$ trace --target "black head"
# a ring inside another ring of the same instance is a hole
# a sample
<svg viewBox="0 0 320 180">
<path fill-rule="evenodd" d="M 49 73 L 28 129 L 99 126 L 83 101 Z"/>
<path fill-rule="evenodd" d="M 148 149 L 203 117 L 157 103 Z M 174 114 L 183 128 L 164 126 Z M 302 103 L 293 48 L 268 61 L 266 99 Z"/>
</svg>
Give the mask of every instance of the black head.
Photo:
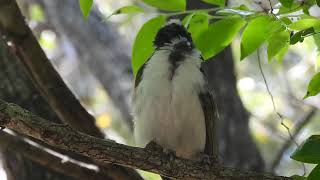
<svg viewBox="0 0 320 180">
<path fill-rule="evenodd" d="M 178 21 L 174 20 L 169 22 L 159 30 L 155 38 L 154 42 L 154 46 L 160 48 L 158 47 L 162 47 L 168 43 L 173 43 L 171 42 L 175 39 L 181 38 L 185 38 L 190 44 L 192 44 L 192 40 L 191 35 L 183 25 Z"/>
</svg>

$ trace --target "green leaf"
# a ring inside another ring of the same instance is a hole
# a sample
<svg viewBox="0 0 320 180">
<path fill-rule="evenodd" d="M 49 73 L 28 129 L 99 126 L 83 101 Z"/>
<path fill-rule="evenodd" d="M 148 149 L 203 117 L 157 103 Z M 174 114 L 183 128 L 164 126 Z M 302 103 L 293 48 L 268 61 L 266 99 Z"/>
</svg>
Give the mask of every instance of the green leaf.
<svg viewBox="0 0 320 180">
<path fill-rule="evenodd" d="M 281 31 L 283 32 L 275 33 L 268 39 L 268 51 L 267 49 L 268 54 L 268 58 L 269 62 L 271 61 L 273 57 L 277 55 L 285 46 L 289 45 L 289 43 L 290 33 L 287 31 Z"/>
<path fill-rule="evenodd" d="M 220 20 L 210 25 L 207 30 L 200 34 L 198 38 L 196 39 L 195 40 L 195 44 L 197 48 L 201 51 L 204 58 L 204 59 L 208 59 L 212 57 L 218 53 L 231 43 L 233 39 L 243 26 L 245 22 L 242 18 L 236 17 L 232 17 L 221 20 Z"/>
<path fill-rule="evenodd" d="M 286 13 L 285 14 L 294 12 L 298 11 L 302 9 L 301 3 L 299 2 L 294 2 L 290 5 L 292 6 L 290 7 L 281 6 L 279 10 L 278 14 L 282 14 Z"/>
<path fill-rule="evenodd" d="M 41 6 L 37 4 L 33 4 L 29 6 L 29 13 L 31 20 L 39 22 L 44 22 L 45 20 L 45 14 Z"/>
<path fill-rule="evenodd" d="M 176 11 L 184 11 L 186 8 L 186 0 L 141 0 L 145 3 L 156 8 L 161 9 L 159 10 Z"/>
<path fill-rule="evenodd" d="M 189 21 L 188 31 L 190 32 L 194 41 L 198 38 L 201 33 L 208 29 L 209 23 L 209 18 L 208 14 L 204 13 L 197 13 L 193 15 Z M 183 24 L 185 24 L 189 17 L 188 16 L 183 20 Z"/>
<path fill-rule="evenodd" d="M 129 6 L 125 6 L 120 8 L 115 11 L 110 15 L 106 18 L 106 20 L 110 18 L 111 16 L 119 14 L 134 14 L 143 13 L 144 11 L 141 7 L 133 5 L 127 5 Z"/>
<path fill-rule="evenodd" d="M 93 0 L 79 0 L 80 6 L 81 11 L 84 17 L 86 18 L 88 17 L 93 4 Z"/>
<path fill-rule="evenodd" d="M 316 0 L 317 7 L 318 5 L 320 8 L 320 0 Z"/>
<path fill-rule="evenodd" d="M 270 16 L 260 16 L 250 21 L 244 31 L 242 36 L 241 43 L 241 60 L 248 56 L 250 54 L 254 51 L 267 39 L 270 34 L 271 29 L 272 30 L 271 26 L 270 26 L 273 20 Z"/>
<path fill-rule="evenodd" d="M 284 17 L 280 18 L 280 20 L 281 21 L 287 25 L 289 25 L 293 22 L 287 17 Z"/>
<path fill-rule="evenodd" d="M 316 34 L 312 36 L 314 37 L 313 38 L 315 43 L 317 47 L 317 50 L 319 53 L 320 49 L 320 34 Z"/>
<path fill-rule="evenodd" d="M 316 19 L 302 19 L 295 22 L 294 22 L 288 26 L 290 29 L 297 30 L 302 30 L 307 29 L 312 27 L 316 28 L 314 29 L 320 28 L 320 20 Z"/>
<path fill-rule="evenodd" d="M 291 158 L 298 161 L 307 163 L 311 163 L 316 164 L 320 163 L 320 135 L 313 135 L 307 139 L 292 155 Z M 318 73 L 318 75 L 320 79 L 320 75 Z"/>
<path fill-rule="evenodd" d="M 191 19 L 192 21 L 193 16 L 197 14 L 198 13 L 193 13 L 189 14 L 183 18 L 182 23 L 186 29 L 187 27 L 188 29 Z"/>
<path fill-rule="evenodd" d="M 317 95 L 320 91 L 320 72 L 319 72 L 315 75 L 314 75 L 309 83 L 307 92 L 305 96 L 304 95 L 304 99 L 308 97 Z"/>
<path fill-rule="evenodd" d="M 302 36 L 304 31 L 300 31 L 294 34 L 290 37 L 290 44 L 293 45 L 300 41 L 301 43 L 304 39 Z"/>
<path fill-rule="evenodd" d="M 128 5 L 130 6 L 125 6 L 120 8 L 113 13 L 112 13 L 113 15 L 118 14 L 130 14 L 143 13 L 144 11 L 141 7 L 133 5 Z"/>
<path fill-rule="evenodd" d="M 302 176 L 297 175 L 294 175 L 290 177 L 294 179 L 292 180 L 307 180 L 307 178 Z"/>
<path fill-rule="evenodd" d="M 139 69 L 146 61 L 154 51 L 153 42 L 158 31 L 166 21 L 166 17 L 164 16 L 158 16 L 146 22 L 139 31 L 134 42 L 132 54 L 132 67 L 134 75 L 135 76 Z"/>
<path fill-rule="evenodd" d="M 280 50 L 275 56 L 274 58 L 279 62 L 283 62 L 282 61 L 287 52 L 289 48 L 289 45 L 288 44 Z"/>
<path fill-rule="evenodd" d="M 225 0 L 201 0 L 203 1 L 210 4 L 221 6 L 225 6 Z"/>
<path fill-rule="evenodd" d="M 319 180 L 320 178 L 320 165 L 318 164 L 310 173 L 308 177 L 308 180 Z"/>
<path fill-rule="evenodd" d="M 293 4 L 293 0 L 279 0 L 280 2 L 284 7 L 291 8 L 292 4 Z"/>
</svg>

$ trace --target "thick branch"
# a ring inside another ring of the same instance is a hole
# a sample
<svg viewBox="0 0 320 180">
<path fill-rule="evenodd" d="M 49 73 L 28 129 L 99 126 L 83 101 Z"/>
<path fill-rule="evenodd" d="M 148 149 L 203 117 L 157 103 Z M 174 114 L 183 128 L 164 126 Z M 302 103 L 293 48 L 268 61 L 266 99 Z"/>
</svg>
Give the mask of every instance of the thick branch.
<svg viewBox="0 0 320 180">
<path fill-rule="evenodd" d="M 16 49 L 16 53 L 24 64 L 36 86 L 37 86 L 41 93 L 60 118 L 62 120 L 67 124 L 80 131 L 97 137 L 103 138 L 103 135 L 94 123 L 94 119 L 82 106 L 63 81 L 50 62 L 41 48 L 37 40 L 33 35 L 30 29 L 27 25 L 15 1 L 11 0 L 0 0 L 0 30 L 10 38 L 12 47 Z"/>
<path fill-rule="evenodd" d="M 220 167 L 215 165 L 208 167 L 199 162 L 178 158 L 174 158 L 174 160 L 170 160 L 160 151 L 139 148 L 118 144 L 112 141 L 104 140 L 83 134 L 65 125 L 52 123 L 34 115 L 28 111 L 21 108 L 14 104 L 10 104 L 0 100 L 0 125 L 4 127 L 12 129 L 20 133 L 33 137 L 53 146 L 82 155 L 86 156 L 102 163 L 112 163 L 132 168 L 140 169 L 156 173 L 173 178 L 184 179 L 209 179 L 213 180 L 217 179 L 222 180 L 228 179 L 237 180 L 288 180 L 292 178 L 274 176 L 270 174 L 266 174 L 253 172 L 244 172 L 232 168 Z"/>
<path fill-rule="evenodd" d="M 92 178 L 96 180 L 103 180 L 108 179 L 108 174 L 103 174 L 99 171 L 98 167 L 90 168 L 79 165 L 80 162 L 77 162 L 73 160 L 70 160 L 70 158 L 65 156 L 66 160 L 62 159 L 62 158 L 52 154 L 41 148 L 33 146 L 26 142 L 21 138 L 5 132 L 0 132 L 0 142 L 2 147 L 19 153 L 31 160 L 49 168 L 53 170 L 72 177 L 76 179 L 83 180 L 91 179 Z M 88 164 L 85 166 L 94 166 Z"/>
</svg>

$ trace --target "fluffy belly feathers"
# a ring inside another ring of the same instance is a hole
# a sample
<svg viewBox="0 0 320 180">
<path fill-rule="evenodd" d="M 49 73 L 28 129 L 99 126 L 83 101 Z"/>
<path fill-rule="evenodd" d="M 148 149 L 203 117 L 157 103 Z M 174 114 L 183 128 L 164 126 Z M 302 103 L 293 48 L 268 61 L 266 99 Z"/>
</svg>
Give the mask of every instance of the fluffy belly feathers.
<svg viewBox="0 0 320 180">
<path fill-rule="evenodd" d="M 133 100 L 133 110 L 135 130 L 134 135 L 137 145 L 143 147 L 152 140 L 166 149 L 174 150 L 178 156 L 190 158 L 198 153 L 203 152 L 205 145 L 205 139 L 206 135 L 204 114 L 201 105 L 198 95 L 204 85 L 203 77 L 198 66 L 193 59 L 186 59 L 176 70 L 174 77 L 170 80 L 167 76 L 170 64 L 161 62 L 156 58 L 156 54 L 153 62 L 148 62 L 143 74 L 143 79 L 136 88 Z"/>
</svg>

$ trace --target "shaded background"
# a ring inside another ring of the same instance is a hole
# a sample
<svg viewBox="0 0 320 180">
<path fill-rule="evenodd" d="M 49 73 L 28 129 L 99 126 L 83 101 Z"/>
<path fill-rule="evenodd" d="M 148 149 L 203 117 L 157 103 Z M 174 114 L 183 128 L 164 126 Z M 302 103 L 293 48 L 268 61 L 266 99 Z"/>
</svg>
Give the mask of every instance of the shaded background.
<svg viewBox="0 0 320 180">
<path fill-rule="evenodd" d="M 132 124 L 130 112 L 130 100 L 133 83 L 132 71 L 130 62 L 131 50 L 135 35 L 143 23 L 157 13 L 153 8 L 146 7 L 148 14 L 138 15 L 131 17 L 124 15 L 113 17 L 106 22 L 105 17 L 121 6 L 135 3 L 141 5 L 138 1 L 97 0 L 92 12 L 88 20 L 84 20 L 79 9 L 78 0 L 53 1 L 49 0 L 18 0 L 21 9 L 47 55 L 69 87 L 89 112 L 96 117 L 96 124 L 106 133 L 108 137 L 122 143 L 133 145 L 132 132 Z M 270 96 L 266 90 L 258 64 L 256 53 L 240 62 L 239 53 L 240 36 L 234 42 L 231 47 L 227 48 L 214 59 L 203 64 L 204 68 L 208 74 L 210 87 L 214 88 L 220 116 L 220 155 L 224 165 L 258 171 L 269 171 L 282 175 L 303 174 L 302 165 L 290 159 L 290 155 L 296 147 L 290 140 L 286 129 L 282 126 L 274 111 Z M 275 61 L 268 63 L 266 57 L 266 50 L 263 46 L 260 51 L 263 70 L 275 101 L 276 109 L 284 116 L 286 124 L 296 137 L 296 141 L 300 143 L 306 137 L 319 131 L 320 125 L 316 119 L 320 117 L 317 110 L 320 105 L 319 97 L 312 97 L 307 100 L 301 100 L 306 91 L 307 84 L 311 77 L 317 70 L 319 63 L 318 51 L 312 38 L 306 38 L 304 42 L 292 46 L 282 62 Z M 36 113 L 44 118 L 59 121 L 48 105 L 33 85 L 19 61 L 10 55 L 10 51 L 0 39 L 0 98 L 17 104 Z M 0 145 L 2 153 L 2 163 L 5 171 L 0 171 L 3 178 L 14 179 L 73 179 L 51 171 L 10 150 L 10 147 L 4 147 Z M 260 6 L 248 0 L 229 0 L 229 6 L 235 6 L 244 3 L 258 10 Z M 188 0 L 188 9 L 211 7 L 196 0 Z M 142 173 L 148 179 L 156 179 L 160 177 L 147 173 Z M 320 12 L 314 8 L 313 13 Z"/>
</svg>

